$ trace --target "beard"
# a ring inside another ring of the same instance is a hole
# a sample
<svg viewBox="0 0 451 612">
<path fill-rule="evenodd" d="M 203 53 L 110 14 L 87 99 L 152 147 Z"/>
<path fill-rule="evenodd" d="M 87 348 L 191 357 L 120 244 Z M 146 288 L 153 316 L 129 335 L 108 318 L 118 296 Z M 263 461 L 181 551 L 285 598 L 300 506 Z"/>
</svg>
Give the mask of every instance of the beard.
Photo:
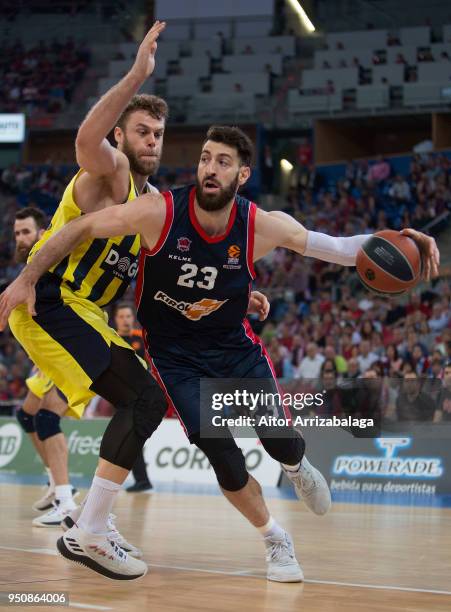
<svg viewBox="0 0 451 612">
<path fill-rule="evenodd" d="M 138 157 L 135 151 L 130 146 L 125 136 L 122 146 L 122 152 L 128 157 L 131 171 L 142 176 L 152 176 L 157 173 L 160 163 L 160 158 L 159 156 L 143 158 L 144 157 Z"/>
<path fill-rule="evenodd" d="M 16 244 L 15 253 L 15 261 L 18 263 L 25 263 L 27 260 L 31 248 L 30 248 L 23 246 L 17 246 Z"/>
<path fill-rule="evenodd" d="M 234 199 L 238 189 L 239 181 L 239 173 L 237 172 L 236 177 L 226 187 L 220 187 L 217 193 L 204 193 L 200 182 L 198 176 L 196 176 L 196 182 L 195 186 L 196 192 L 196 198 L 199 205 L 202 209 L 209 212 L 218 211 L 224 208 L 230 201 Z"/>
</svg>

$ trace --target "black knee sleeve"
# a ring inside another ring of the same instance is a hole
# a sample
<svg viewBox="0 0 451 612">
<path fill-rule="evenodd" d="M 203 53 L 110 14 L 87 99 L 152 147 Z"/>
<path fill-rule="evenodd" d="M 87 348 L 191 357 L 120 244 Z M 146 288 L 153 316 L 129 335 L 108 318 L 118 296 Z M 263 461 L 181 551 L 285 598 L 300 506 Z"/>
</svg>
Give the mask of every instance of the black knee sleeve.
<svg viewBox="0 0 451 612">
<path fill-rule="evenodd" d="M 139 396 L 125 403 L 115 405 L 117 409 L 108 426 L 103 436 L 100 449 L 100 457 L 114 464 L 129 470 L 132 468 L 143 447 L 145 442 L 159 426 L 167 409 L 167 403 L 160 389 L 155 384 L 150 384 L 143 389 Z"/>
<path fill-rule="evenodd" d="M 237 491 L 243 488 L 247 484 L 249 476 L 246 468 L 244 455 L 232 437 L 223 439 L 202 438 L 200 434 L 198 433 L 190 436 L 190 441 L 204 452 L 215 472 L 219 484 L 224 490 L 231 491 Z"/>
<path fill-rule="evenodd" d="M 145 442 L 159 426 L 167 410 L 167 402 L 162 392 L 149 373 L 142 365 L 133 352 L 124 348 L 113 346 L 111 363 L 108 369 L 91 385 L 91 389 L 112 403 L 116 411 L 107 428 L 102 439 L 100 450 L 100 457 L 114 464 L 124 468 L 130 470 L 135 462 Z"/>
<path fill-rule="evenodd" d="M 17 419 L 23 430 L 28 434 L 36 432 L 35 421 L 35 415 L 29 414 L 22 409 L 24 408 L 20 408 L 16 414 Z"/>
<path fill-rule="evenodd" d="M 62 432 L 60 426 L 60 416 L 53 412 L 46 409 L 40 409 L 37 413 L 35 417 L 35 425 L 37 434 L 39 439 L 43 441 Z"/>
<path fill-rule="evenodd" d="M 305 440 L 294 429 L 290 429 L 291 434 L 287 432 L 287 437 L 261 437 L 260 440 L 267 453 L 275 460 L 286 465 L 295 465 L 301 461 L 304 455 L 305 449 Z"/>
<path fill-rule="evenodd" d="M 100 448 L 99 456 L 113 464 L 128 470 L 131 470 L 140 452 L 141 452 L 146 439 L 137 435 L 134 426 L 134 418 L 132 410 L 117 410 L 110 421 L 103 435 Z"/>
</svg>

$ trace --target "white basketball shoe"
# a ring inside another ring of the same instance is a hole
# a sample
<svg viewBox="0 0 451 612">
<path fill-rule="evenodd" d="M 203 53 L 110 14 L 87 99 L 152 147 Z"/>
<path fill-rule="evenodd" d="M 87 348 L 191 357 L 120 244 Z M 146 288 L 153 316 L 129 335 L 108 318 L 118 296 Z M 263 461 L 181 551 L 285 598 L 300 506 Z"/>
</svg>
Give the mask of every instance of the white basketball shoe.
<svg viewBox="0 0 451 612">
<path fill-rule="evenodd" d="M 71 497 L 71 499 L 60 502 L 58 500 L 54 500 L 53 507 L 46 513 L 32 520 L 32 525 L 38 527 L 55 527 L 60 525 L 64 518 L 70 514 L 76 507 L 76 506 Z"/>
<path fill-rule="evenodd" d="M 301 568 L 295 556 L 293 543 L 290 535 L 285 531 L 280 539 L 273 536 L 268 536 L 264 538 L 266 548 L 267 574 L 267 579 L 272 581 L 283 582 L 300 582 L 304 580 L 304 576 Z"/>
<path fill-rule="evenodd" d="M 126 540 L 119 531 L 115 525 L 116 514 L 109 514 L 107 525 L 107 537 L 121 547 L 126 552 L 136 558 L 142 558 L 142 551 Z M 63 519 L 60 526 L 66 531 L 74 526 L 78 520 L 81 514 L 82 506 L 78 506 Z"/>
<path fill-rule="evenodd" d="M 289 470 L 282 466 L 283 470 L 294 486 L 297 497 L 304 502 L 311 511 L 318 515 L 323 515 L 327 513 L 331 506 L 331 494 L 327 482 L 319 470 L 310 464 L 305 455 L 301 462 L 299 469 L 296 471 Z"/>
<path fill-rule="evenodd" d="M 133 580 L 143 577 L 148 571 L 147 564 L 131 556 L 105 534 L 98 535 L 89 533 L 75 525 L 57 540 L 57 549 L 62 556 L 71 561 L 82 565 L 106 577 L 116 580 Z"/>
</svg>

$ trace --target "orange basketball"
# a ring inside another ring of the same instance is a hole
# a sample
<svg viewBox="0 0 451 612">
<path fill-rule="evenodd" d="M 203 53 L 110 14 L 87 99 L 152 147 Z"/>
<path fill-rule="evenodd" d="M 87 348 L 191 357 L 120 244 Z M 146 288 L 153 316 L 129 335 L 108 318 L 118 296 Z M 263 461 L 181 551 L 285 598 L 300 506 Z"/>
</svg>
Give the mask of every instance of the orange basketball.
<svg viewBox="0 0 451 612">
<path fill-rule="evenodd" d="M 421 254 L 416 244 L 412 239 L 393 230 L 382 230 L 369 238 L 362 246 L 357 255 L 356 266 L 360 279 L 367 289 L 380 294 L 391 295 L 399 295 L 415 286 L 421 277 L 422 267 Z"/>
</svg>

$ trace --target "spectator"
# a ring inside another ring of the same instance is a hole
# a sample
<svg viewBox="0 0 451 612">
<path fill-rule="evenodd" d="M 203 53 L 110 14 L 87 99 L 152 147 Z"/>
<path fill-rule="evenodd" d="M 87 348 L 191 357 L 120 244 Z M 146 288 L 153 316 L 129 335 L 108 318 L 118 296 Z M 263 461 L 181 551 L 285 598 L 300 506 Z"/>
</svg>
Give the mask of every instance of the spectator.
<svg viewBox="0 0 451 612">
<path fill-rule="evenodd" d="M 371 343 L 367 340 L 362 340 L 360 344 L 359 351 L 357 358 L 358 363 L 360 372 L 364 372 L 369 369 L 378 359 L 377 355 L 371 351 Z"/>
<path fill-rule="evenodd" d="M 298 374 L 301 379 L 316 379 L 320 376 L 321 366 L 325 358 L 318 352 L 318 348 L 317 344 L 313 342 L 308 342 L 306 350 L 306 356 L 302 360 L 300 364 Z"/>
<path fill-rule="evenodd" d="M 401 175 L 397 175 L 395 178 L 393 183 L 389 190 L 389 195 L 399 204 L 405 203 L 409 201 L 411 196 L 410 188 L 407 182 Z"/>
<path fill-rule="evenodd" d="M 398 421 L 432 421 L 434 413 L 434 407 L 430 397 L 421 391 L 421 382 L 415 372 L 405 373 L 403 378 L 401 392 L 398 397 L 396 403 L 396 410 Z"/>
<path fill-rule="evenodd" d="M 431 317 L 428 322 L 429 327 L 432 331 L 436 333 L 441 331 L 445 329 L 448 325 L 450 318 L 448 305 L 440 302 L 435 302 L 432 307 L 432 313 Z"/>
<path fill-rule="evenodd" d="M 451 422 L 451 363 L 448 363 L 444 369 L 442 383 L 442 387 L 438 395 L 436 402 L 436 408 L 434 413 L 433 420 L 436 423 L 443 422 Z"/>
<path fill-rule="evenodd" d="M 378 156 L 375 163 L 370 167 L 368 175 L 368 179 L 377 183 L 381 181 L 386 180 L 390 176 L 391 170 L 390 166 L 387 161 L 384 160 L 382 156 Z"/>
</svg>

